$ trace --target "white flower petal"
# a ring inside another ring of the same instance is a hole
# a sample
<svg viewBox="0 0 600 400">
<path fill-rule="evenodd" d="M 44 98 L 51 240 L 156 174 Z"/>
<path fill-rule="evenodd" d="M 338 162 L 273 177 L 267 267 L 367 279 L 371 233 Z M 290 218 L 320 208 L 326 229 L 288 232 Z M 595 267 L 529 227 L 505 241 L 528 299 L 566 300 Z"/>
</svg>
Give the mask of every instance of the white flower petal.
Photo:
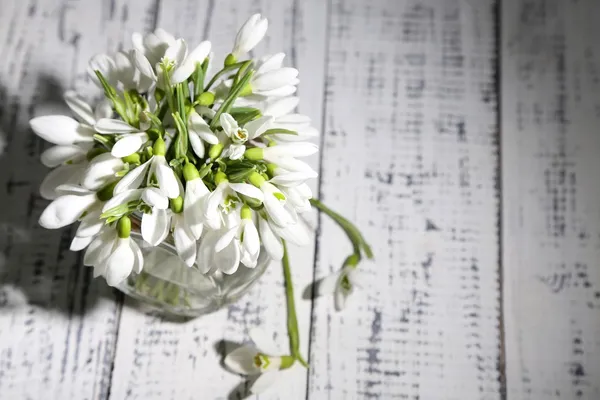
<svg viewBox="0 0 600 400">
<path fill-rule="evenodd" d="M 87 72 L 94 82 L 94 83 L 100 87 L 102 86 L 95 73 L 95 71 L 99 71 L 107 81 L 110 84 L 114 86 L 117 82 L 117 77 L 115 73 L 115 64 L 112 58 L 105 54 L 97 54 L 91 58 L 88 64 Z"/>
<path fill-rule="evenodd" d="M 77 165 L 62 165 L 51 171 L 45 177 L 40 186 L 40 195 L 45 199 L 52 200 L 58 197 L 58 193 L 56 192 L 56 188 L 61 185 L 78 183 L 85 169 L 85 164 Z"/>
<path fill-rule="evenodd" d="M 197 248 L 196 241 L 191 231 L 187 227 L 182 215 L 176 215 L 176 224 L 173 233 L 174 242 L 178 254 L 187 266 L 191 267 L 195 262 L 197 254 Z"/>
<path fill-rule="evenodd" d="M 186 80 L 191 76 L 195 69 L 197 63 L 202 63 L 209 54 L 211 49 L 211 43 L 208 41 L 203 41 L 193 50 L 191 51 L 180 66 L 176 68 L 172 75 L 171 80 L 173 84 L 177 84 Z"/>
<path fill-rule="evenodd" d="M 108 99 L 102 99 L 98 104 L 95 109 L 94 113 L 94 124 L 90 124 L 93 126 L 95 123 L 95 121 L 97 121 L 104 118 L 111 118 L 113 114 L 112 106 Z"/>
<path fill-rule="evenodd" d="M 242 158 L 244 154 L 246 149 L 245 145 L 241 144 L 232 144 L 228 147 L 227 152 L 227 157 L 232 160 L 236 160 Z"/>
<path fill-rule="evenodd" d="M 270 225 L 267 221 L 262 218 L 259 218 L 259 222 L 260 236 L 262 240 L 262 244 L 272 260 L 280 260 L 283 256 L 283 246 L 281 241 L 279 237 L 275 235 Z"/>
<path fill-rule="evenodd" d="M 86 251 L 84 256 L 83 263 L 86 266 L 92 266 L 97 264 L 101 261 L 101 257 L 104 251 L 108 248 L 108 252 L 112 249 L 112 245 L 116 242 L 116 238 L 115 231 L 108 229 L 106 229 L 90 243 Z"/>
<path fill-rule="evenodd" d="M 138 132 L 139 130 L 123 121 L 115 119 L 103 118 L 98 120 L 94 126 L 94 129 L 98 132 L 102 134 L 121 134 Z"/>
<path fill-rule="evenodd" d="M 283 239 L 291 243 L 295 244 L 299 246 L 305 246 L 311 243 L 311 236 L 306 228 L 303 223 L 299 222 L 289 224 L 284 227 L 278 226 L 274 224 L 271 226 L 275 233 Z"/>
<path fill-rule="evenodd" d="M 295 96 L 291 96 L 289 97 L 284 97 L 268 103 L 264 110 L 263 114 L 269 116 L 276 118 L 283 116 L 290 113 L 298 106 L 300 98 Z"/>
<path fill-rule="evenodd" d="M 129 190 L 116 194 L 109 200 L 105 203 L 103 207 L 102 212 L 106 212 L 106 211 L 119 205 L 128 203 L 128 202 L 141 199 L 142 189 L 132 189 L 134 190 Z"/>
<path fill-rule="evenodd" d="M 265 210 L 274 224 L 283 227 L 293 223 L 293 219 L 292 217 L 281 201 L 271 194 L 266 194 L 263 202 Z"/>
<path fill-rule="evenodd" d="M 63 184 L 58 186 L 57 186 L 55 190 L 56 192 L 59 196 L 69 194 L 79 195 L 83 195 L 96 193 L 90 190 L 74 184 Z"/>
<path fill-rule="evenodd" d="M 244 127 L 248 132 L 249 139 L 251 140 L 256 138 L 263 134 L 270 126 L 272 122 L 273 118 L 269 116 L 263 116 L 259 118 L 244 125 Z"/>
<path fill-rule="evenodd" d="M 268 371 L 261 374 L 251 386 L 250 391 L 254 394 L 258 394 L 263 392 L 275 383 L 276 383 L 280 375 L 280 371 L 276 370 Z"/>
<path fill-rule="evenodd" d="M 134 258 L 133 271 L 139 274 L 142 271 L 144 263 L 143 253 L 142 253 L 141 249 L 137 243 L 134 239 L 130 239 L 130 246 L 132 251 L 134 255 Z"/>
<path fill-rule="evenodd" d="M 89 142 L 93 141 L 93 132 L 82 125 L 72 118 L 65 116 L 55 115 L 57 116 L 43 116 L 34 118 L 29 122 L 32 129 L 38 136 L 47 141 L 59 145 L 71 145 L 80 142 Z"/>
<path fill-rule="evenodd" d="M 105 224 L 104 221 L 99 218 L 101 213 L 101 209 L 99 207 L 92 211 L 88 210 L 88 212 L 82 220 L 75 234 L 75 236 L 83 238 L 86 237 L 92 237 L 96 235 L 101 231 Z"/>
<path fill-rule="evenodd" d="M 189 119 L 189 127 L 191 131 L 195 132 L 199 137 L 205 141 L 210 144 L 215 144 L 219 143 L 219 139 L 212 131 L 209 126 L 203 118 L 195 111 L 191 111 Z"/>
<path fill-rule="evenodd" d="M 123 169 L 124 165 L 123 161 L 121 159 L 113 157 L 110 153 L 104 153 L 95 157 L 89 164 L 84 173 L 83 178 L 81 183 L 83 187 L 91 190 L 95 190 L 99 189 L 106 184 L 116 179 L 116 173 Z"/>
<path fill-rule="evenodd" d="M 150 159 L 127 173 L 117 184 L 114 189 L 114 193 L 116 194 L 124 192 L 128 190 L 135 189 L 139 188 L 143 182 L 149 167 L 151 163 L 152 159 Z"/>
<path fill-rule="evenodd" d="M 143 239 L 151 245 L 156 246 L 165 240 L 169 232 L 171 216 L 170 215 L 170 210 L 162 210 L 154 208 L 151 214 L 144 214 L 142 218 L 141 231 Z"/>
<path fill-rule="evenodd" d="M 281 88 L 292 84 L 298 75 L 298 70 L 294 68 L 284 67 L 257 75 L 252 81 L 253 92 L 255 87 L 257 91 L 269 91 Z"/>
<path fill-rule="evenodd" d="M 176 198 L 180 195 L 180 191 L 179 184 L 174 172 L 171 168 L 167 163 L 164 156 L 154 156 L 153 162 L 156 168 L 155 172 L 159 187 L 170 198 Z"/>
<path fill-rule="evenodd" d="M 152 207 L 162 210 L 169 208 L 169 202 L 168 198 L 164 192 L 157 188 L 153 187 L 148 187 L 143 190 L 142 195 L 142 200 L 147 204 Z"/>
<path fill-rule="evenodd" d="M 237 57 L 241 56 L 253 49 L 262 39 L 266 33 L 268 26 L 268 20 L 259 14 L 254 14 L 245 22 L 236 35 L 234 46 L 232 53 Z"/>
<path fill-rule="evenodd" d="M 337 311 L 339 311 L 343 310 L 346 305 L 348 296 L 349 296 L 349 293 L 344 290 L 338 285 L 334 293 L 334 304 Z"/>
<path fill-rule="evenodd" d="M 266 98 L 282 97 L 289 96 L 293 94 L 297 91 L 297 87 L 293 85 L 288 85 L 276 89 L 265 91 L 267 90 L 258 90 L 253 88 L 253 93 L 260 95 L 263 99 Z"/>
<path fill-rule="evenodd" d="M 315 172 L 310 173 L 306 172 L 291 172 L 287 173 L 283 173 L 275 176 L 269 180 L 270 183 L 284 187 L 294 187 L 302 184 L 309 179 L 316 178 L 318 174 Z"/>
<path fill-rule="evenodd" d="M 80 121 L 86 123 L 92 127 L 95 123 L 95 119 L 93 111 L 91 106 L 84 101 L 75 91 L 69 90 L 63 96 L 66 103 L 73 113 L 78 117 Z"/>
<path fill-rule="evenodd" d="M 260 369 L 254 364 L 254 358 L 257 354 L 257 350 L 255 348 L 248 346 L 241 346 L 228 354 L 224 359 L 224 363 L 227 368 L 233 372 L 244 375 L 254 375 L 260 373 Z"/>
<path fill-rule="evenodd" d="M 69 161 L 76 163 L 85 158 L 86 154 L 86 150 L 78 146 L 70 145 L 65 145 L 61 146 L 55 146 L 51 147 L 44 151 L 41 155 L 41 162 L 46 166 L 52 168 L 65 163 Z"/>
<path fill-rule="evenodd" d="M 133 60 L 136 67 L 141 74 L 149 78 L 153 81 L 157 81 L 157 77 L 149 61 L 139 49 L 134 49 L 132 55 L 133 53 Z"/>
<path fill-rule="evenodd" d="M 303 161 L 296 159 L 292 157 L 269 157 L 268 161 L 272 163 L 277 165 L 282 168 L 292 172 L 304 172 L 309 174 L 315 172 L 310 165 Z M 278 147 L 277 145 L 273 147 Z"/>
<path fill-rule="evenodd" d="M 242 183 L 229 183 L 229 187 L 236 192 L 240 193 L 244 195 L 258 200 L 263 201 L 264 195 L 262 191 L 254 186 L 250 184 Z"/>
<path fill-rule="evenodd" d="M 302 157 L 309 156 L 318 152 L 318 147 L 316 144 L 304 142 L 294 143 L 284 144 L 268 147 L 263 150 L 263 154 L 265 158 L 273 159 L 280 157 Z"/>
<path fill-rule="evenodd" d="M 147 142 L 149 138 L 145 132 L 136 133 L 127 135 L 118 140 L 112 148 L 111 153 L 114 157 L 120 158 L 128 156 L 136 152 L 141 148 L 143 144 Z"/>
<path fill-rule="evenodd" d="M 106 261 L 105 277 L 109 286 L 116 286 L 124 280 L 131 274 L 135 261 L 135 256 L 130 244 L 130 238 L 124 238 L 126 239 L 119 238 L 115 247 L 114 252 L 110 255 Z"/>
<path fill-rule="evenodd" d="M 192 149 L 196 155 L 200 158 L 204 158 L 206 152 L 204 143 L 195 131 L 190 130 L 189 135 L 189 140 L 192 147 Z"/>
<path fill-rule="evenodd" d="M 89 207 L 93 205 L 96 200 L 96 196 L 93 194 L 84 196 L 70 195 L 65 195 L 59 197 L 50 203 L 42 213 L 39 219 L 39 224 L 46 229 L 57 229 L 71 224 L 77 220 Z"/>
<path fill-rule="evenodd" d="M 238 227 L 233 227 L 223 234 L 220 239 L 216 242 L 214 251 L 218 253 L 228 246 L 235 237 L 238 230 Z"/>
<path fill-rule="evenodd" d="M 230 241 L 229 245 L 219 252 L 215 252 L 214 259 L 215 263 L 222 272 L 226 274 L 232 274 L 236 272 L 239 266 L 240 262 L 240 252 L 239 243 L 237 239 Z"/>
<path fill-rule="evenodd" d="M 220 117 L 220 123 L 224 131 L 228 136 L 229 137 L 231 137 L 235 134 L 239 127 L 237 122 L 230 114 L 226 113 L 222 113 Z"/>
<path fill-rule="evenodd" d="M 315 296 L 322 296 L 329 295 L 333 294 L 336 290 L 340 276 L 341 271 L 337 271 L 325 277 L 316 283 L 315 288 Z"/>
<path fill-rule="evenodd" d="M 259 61 L 256 74 L 257 75 L 276 70 L 281 68 L 285 57 L 285 53 L 280 52 L 275 54 L 262 57 Z"/>
<path fill-rule="evenodd" d="M 94 239 L 94 236 L 85 237 L 81 237 L 75 236 L 72 241 L 70 246 L 70 250 L 75 252 L 78 251 L 82 250 L 88 246 Z"/>
<path fill-rule="evenodd" d="M 196 239 L 199 239 L 203 230 L 203 217 L 204 201 L 210 192 L 201 179 L 195 179 L 188 182 L 187 183 L 184 199 L 184 215 L 188 226 Z"/>
<path fill-rule="evenodd" d="M 205 274 L 210 271 L 214 264 L 213 262 L 214 254 L 215 254 L 214 247 L 216 242 L 219 238 L 219 234 L 218 231 L 211 231 L 206 232 L 208 233 L 204 236 L 201 241 L 198 249 L 196 261 L 196 265 L 201 273 Z"/>
<path fill-rule="evenodd" d="M 187 45 L 183 39 L 177 39 L 174 43 L 169 46 L 165 52 L 164 58 L 174 62 L 175 65 L 180 65 L 186 57 L 187 53 Z"/>
<path fill-rule="evenodd" d="M 247 220 L 244 224 L 243 231 L 243 248 L 251 254 L 257 254 L 260 250 L 260 240 L 258 232 L 255 225 L 251 220 Z"/>
</svg>

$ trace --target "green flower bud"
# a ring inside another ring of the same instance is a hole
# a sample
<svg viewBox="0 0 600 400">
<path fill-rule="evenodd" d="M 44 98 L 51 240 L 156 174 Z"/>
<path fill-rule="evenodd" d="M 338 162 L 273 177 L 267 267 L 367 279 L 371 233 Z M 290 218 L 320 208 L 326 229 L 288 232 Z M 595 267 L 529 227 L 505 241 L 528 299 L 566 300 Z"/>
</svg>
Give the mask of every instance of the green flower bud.
<svg viewBox="0 0 600 400">
<path fill-rule="evenodd" d="M 346 258 L 343 265 L 346 266 L 350 266 L 354 267 L 358 264 L 360 260 L 360 256 L 357 254 L 352 254 Z"/>
<path fill-rule="evenodd" d="M 239 94 L 240 97 L 247 96 L 252 94 L 252 88 L 250 84 L 251 83 L 247 83 L 242 89 Z"/>
<path fill-rule="evenodd" d="M 252 213 L 250 207 L 247 205 L 243 205 L 245 206 L 242 206 L 240 214 L 242 219 L 246 219 L 250 220 L 252 217 Z"/>
<path fill-rule="evenodd" d="M 224 61 L 224 66 L 228 66 L 236 63 L 236 58 L 232 53 L 228 54 Z"/>
<path fill-rule="evenodd" d="M 263 158 L 263 149 L 258 147 L 254 148 L 251 148 L 245 151 L 244 155 L 248 160 L 255 161 L 262 160 Z"/>
<path fill-rule="evenodd" d="M 249 182 L 253 185 L 260 188 L 265 181 L 265 179 L 257 172 L 252 172 L 248 178 Z"/>
<path fill-rule="evenodd" d="M 209 92 L 203 92 L 199 97 L 199 105 L 204 106 L 209 106 L 213 104 L 215 99 L 215 95 L 213 93 Z"/>
<path fill-rule="evenodd" d="M 218 185 L 223 182 L 228 182 L 228 179 L 225 173 L 219 171 L 215 174 L 214 178 L 214 182 Z"/>
<path fill-rule="evenodd" d="M 140 156 L 138 153 L 134 153 L 132 154 L 122 158 L 122 161 L 131 164 L 138 164 L 140 161 Z"/>
<path fill-rule="evenodd" d="M 96 192 L 96 195 L 99 200 L 104 202 L 109 200 L 113 197 L 113 193 L 114 189 L 118 182 L 119 181 L 115 181 L 113 182 L 108 184 Z"/>
<path fill-rule="evenodd" d="M 171 210 L 175 213 L 181 213 L 183 210 L 183 198 L 180 196 L 174 199 L 170 199 L 170 206 Z"/>
<path fill-rule="evenodd" d="M 284 193 L 278 192 L 274 192 L 273 194 L 278 200 L 285 201 L 286 199 L 285 195 L 282 194 Z"/>
<path fill-rule="evenodd" d="M 288 355 L 280 356 L 281 362 L 280 368 L 281 370 L 290 368 L 295 362 L 295 357 Z"/>
<path fill-rule="evenodd" d="M 275 171 L 278 167 L 276 164 L 270 163 L 268 164 L 267 165 L 267 174 L 272 177 L 275 176 Z"/>
<path fill-rule="evenodd" d="M 213 160 L 220 156 L 223 150 L 223 145 L 220 143 L 219 143 L 211 146 L 209 150 L 209 158 Z"/>
<path fill-rule="evenodd" d="M 200 177 L 199 173 L 196 167 L 191 163 L 186 163 L 183 169 L 183 174 L 186 181 L 190 181 L 196 179 Z"/>
<path fill-rule="evenodd" d="M 159 156 L 164 156 L 166 153 L 166 147 L 165 143 L 163 139 L 159 137 L 154 143 L 153 148 L 153 154 Z"/>
<path fill-rule="evenodd" d="M 119 219 L 117 226 L 118 237 L 124 239 L 124 238 L 128 238 L 130 236 L 131 228 L 131 221 L 129 217 L 128 216 L 124 216 Z"/>
</svg>

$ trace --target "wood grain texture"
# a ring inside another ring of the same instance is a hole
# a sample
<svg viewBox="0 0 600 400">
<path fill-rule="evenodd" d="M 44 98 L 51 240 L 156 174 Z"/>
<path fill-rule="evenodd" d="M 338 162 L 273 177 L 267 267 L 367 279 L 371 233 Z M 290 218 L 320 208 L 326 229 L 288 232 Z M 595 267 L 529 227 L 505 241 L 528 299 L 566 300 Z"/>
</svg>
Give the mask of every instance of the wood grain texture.
<svg viewBox="0 0 600 400">
<path fill-rule="evenodd" d="M 598 45 L 600 2 L 593 0 L 567 1 L 512 1 L 503 2 L 502 22 L 502 95 L 504 240 L 505 310 L 508 397 L 518 399 L 599 399 L 600 393 L 600 196 L 598 181 L 600 141 L 600 49 Z"/>
<path fill-rule="evenodd" d="M 497 128 L 496 123 L 494 5 L 493 1 L 463 2 L 457 1 L 333 0 L 330 13 L 325 125 L 323 138 L 320 198 L 356 222 L 372 243 L 376 261 L 360 265 L 365 275 L 362 287 L 344 313 L 334 313 L 332 298 L 319 299 L 314 307 L 309 390 L 310 399 L 499 399 L 499 310 L 498 255 Z M 339 229 L 324 218 L 318 242 L 318 278 L 338 269 L 351 246 L 339 243 Z M 432 249 L 420 242 L 429 235 L 439 235 L 438 245 Z"/>
<path fill-rule="evenodd" d="M 61 103 L 63 91 L 74 86 L 90 95 L 85 77 L 86 60 L 96 52 L 114 50 L 128 30 L 145 29 L 153 14 L 154 2 L 136 1 L 94 2 L 88 1 L 2 1 L 0 7 L 0 48 L 3 58 L 0 68 L 0 125 L 6 136 L 6 147 L 0 159 L 0 202 L 2 206 L 0 244 L 2 255 L 0 269 L 0 397 L 7 399 L 71 398 L 78 399 L 104 399 L 108 393 L 120 306 L 115 296 L 102 281 L 92 281 L 90 269 L 82 267 L 80 256 L 68 250 L 71 238 L 71 230 L 49 231 L 38 226 L 37 219 L 48 202 L 38 196 L 38 187 L 47 170 L 39 161 L 40 154 L 46 145 L 29 130 L 28 121 L 32 116 L 58 110 L 66 112 Z"/>
<path fill-rule="evenodd" d="M 224 355 L 248 339 L 247 333 L 249 328 L 260 326 L 273 336 L 283 353 L 288 351 L 285 298 L 280 263 L 273 263 L 261 280 L 250 293 L 228 308 L 186 323 L 167 321 L 149 314 L 140 313 L 132 302 L 126 300 L 122 315 L 110 399 L 234 399 L 246 397 L 248 387 L 244 379 L 223 369 L 220 364 Z M 253 13 L 260 12 L 269 18 L 269 34 L 257 50 L 258 54 L 284 51 L 287 55 L 286 64 L 299 68 L 301 81 L 299 92 L 302 98 L 300 111 L 312 117 L 318 126 L 321 120 L 322 93 L 325 61 L 325 32 L 326 14 L 325 3 L 319 0 L 303 1 L 260 1 L 254 2 L 180 0 L 161 3 L 157 25 L 194 43 L 207 39 L 211 40 L 216 57 L 214 71 L 218 70 L 223 58 L 231 49 L 237 29 Z M 310 303 L 301 301 L 301 288 L 313 280 L 314 247 L 300 249 L 290 248 L 294 280 L 297 287 L 297 307 L 303 353 L 308 354 Z M 306 399 L 307 372 L 299 366 L 290 371 L 287 389 L 280 390 L 274 389 L 260 396 L 261 399 Z M 311 162 L 316 169 L 318 160 L 316 156 Z M 315 216 L 309 216 L 309 223 L 315 224 Z"/>
</svg>

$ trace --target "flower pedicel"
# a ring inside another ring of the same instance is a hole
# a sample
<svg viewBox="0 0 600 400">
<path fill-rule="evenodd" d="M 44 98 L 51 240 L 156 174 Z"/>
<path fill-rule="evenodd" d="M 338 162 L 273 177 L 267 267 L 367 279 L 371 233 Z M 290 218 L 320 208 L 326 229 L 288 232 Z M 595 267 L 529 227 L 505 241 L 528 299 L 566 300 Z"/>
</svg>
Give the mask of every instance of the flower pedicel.
<svg viewBox="0 0 600 400">
<path fill-rule="evenodd" d="M 66 92 L 64 97 L 75 118 L 57 115 L 33 118 L 29 123 L 36 134 L 55 145 L 41 154 L 42 163 L 53 169 L 44 180 L 40 189 L 42 196 L 51 201 L 40 217 L 39 224 L 48 229 L 57 229 L 80 221 L 70 248 L 74 251 L 85 250 L 84 264 L 94 267 L 94 276 L 104 276 L 109 285 L 118 285 L 133 272 L 140 273 L 144 267 L 143 255 L 138 244 L 130 237 L 132 218 L 141 219 L 141 236 L 150 246 L 158 246 L 172 233 L 177 253 L 184 263 L 205 273 L 233 274 L 241 264 L 254 269 L 262 248 L 273 260 L 282 260 L 286 284 L 290 354 L 282 356 L 257 352 L 252 358 L 253 365 L 245 369 L 239 366 L 248 351 L 240 350 L 225 361 L 239 373 L 268 372 L 253 390 L 264 389 L 276 370 L 290 368 L 296 361 L 307 366 L 300 353 L 290 268 L 285 241 L 304 246 L 311 238 L 298 215 L 310 211 L 313 205 L 336 221 L 352 242 L 353 252 L 345 261 L 341 270 L 326 280 L 327 291 L 337 293 L 336 307 L 340 309 L 355 282 L 353 271 L 363 256 L 372 257 L 370 248 L 354 225 L 313 198 L 306 181 L 318 175 L 302 158 L 317 153 L 318 147 L 308 141 L 319 134 L 307 116 L 295 112 L 299 99 L 293 95 L 299 82 L 296 68 L 283 67 L 284 54 L 280 53 L 256 59 L 246 56 L 264 37 L 269 22 L 257 13 L 243 25 L 222 68 L 209 79 L 208 70 L 212 60 L 211 43 L 206 40 L 191 50 L 186 42 L 160 29 L 145 36 L 135 33 L 132 38 L 133 49 L 111 55 L 101 54 L 91 58 L 88 71 L 95 83 L 104 90 L 105 98 L 92 107 L 73 91 Z"/>
</svg>

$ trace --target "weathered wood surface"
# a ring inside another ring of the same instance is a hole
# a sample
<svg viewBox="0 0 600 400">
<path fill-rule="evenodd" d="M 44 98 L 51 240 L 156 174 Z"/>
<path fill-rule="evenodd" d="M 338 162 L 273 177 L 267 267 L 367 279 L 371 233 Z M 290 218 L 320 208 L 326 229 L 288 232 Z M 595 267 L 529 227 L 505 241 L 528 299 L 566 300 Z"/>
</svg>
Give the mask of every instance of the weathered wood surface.
<svg viewBox="0 0 600 400">
<path fill-rule="evenodd" d="M 356 222 L 373 244 L 376 261 L 362 264 L 365 282 L 344 313 L 335 313 L 332 298 L 302 299 L 302 289 L 296 292 L 303 350 L 310 358 L 311 370 L 293 369 L 286 387 L 266 392 L 260 399 L 600 399 L 600 285 L 597 262 L 600 258 L 600 192 L 595 177 L 600 167 L 600 138 L 596 132 L 600 116 L 600 28 L 596 21 L 600 8 L 598 1 L 524 0 L 495 1 L 377 0 L 284 0 L 236 1 L 194 0 L 34 1 L 0 0 L 0 126 L 3 148 L 0 167 L 0 399 L 237 399 L 246 395 L 243 379 L 220 368 L 223 353 L 246 339 L 249 327 L 263 326 L 285 350 L 285 304 L 280 267 L 275 263 L 251 293 L 227 309 L 188 323 L 169 321 L 141 311 L 82 268 L 79 256 L 68 251 L 70 231 L 47 231 L 37 226 L 37 219 L 45 204 L 36 191 L 46 170 L 38 161 L 44 145 L 29 130 L 27 122 L 32 116 L 62 108 L 60 94 L 72 86 L 90 95 L 99 93 L 87 80 L 85 70 L 90 55 L 119 48 L 134 31 L 149 31 L 159 26 L 195 42 L 209 37 L 218 53 L 226 53 L 239 25 L 253 12 L 263 12 L 270 20 L 270 34 L 257 52 L 286 51 L 288 64 L 300 68 L 301 112 L 310 115 L 321 130 L 321 166 L 316 156 L 311 162 L 322 173 L 313 188 L 323 200 Z M 292 250 L 294 277 L 298 288 L 337 269 L 350 247 L 331 221 L 311 215 L 308 222 L 319 228 L 314 247 Z M 500 182 L 498 119 L 502 130 L 502 186 Z M 499 246 L 500 186 L 502 190 L 502 250 Z M 501 77 L 502 107 L 498 107 L 497 77 Z M 502 44 L 496 42 L 498 18 L 501 22 Z M 499 282 L 499 254 L 503 263 L 503 282 Z M 500 288 L 503 292 L 503 316 L 500 312 Z"/>
<path fill-rule="evenodd" d="M 356 222 L 373 242 L 375 262 L 365 264 L 366 275 L 364 287 L 353 300 L 355 306 L 340 315 L 332 312 L 331 299 L 318 299 L 314 307 L 309 394 L 313 399 L 499 399 L 499 316 L 497 218 L 498 194 L 495 188 L 497 175 L 496 99 L 494 76 L 495 52 L 493 2 L 425 1 L 335 1 L 330 10 L 328 65 L 320 197 Z M 317 278 L 337 268 L 350 249 L 339 241 L 339 230 L 324 218 L 318 242 Z M 429 236 L 439 235 L 436 246 L 428 249 L 422 238 L 426 228 Z"/>
<path fill-rule="evenodd" d="M 599 2 L 594 0 L 576 1 L 551 0 L 537 1 L 503 1 L 502 22 L 502 126 L 504 239 L 503 258 L 504 268 L 507 386 L 509 399 L 600 399 L 600 191 L 598 181 L 600 166 L 600 48 Z"/>
</svg>

